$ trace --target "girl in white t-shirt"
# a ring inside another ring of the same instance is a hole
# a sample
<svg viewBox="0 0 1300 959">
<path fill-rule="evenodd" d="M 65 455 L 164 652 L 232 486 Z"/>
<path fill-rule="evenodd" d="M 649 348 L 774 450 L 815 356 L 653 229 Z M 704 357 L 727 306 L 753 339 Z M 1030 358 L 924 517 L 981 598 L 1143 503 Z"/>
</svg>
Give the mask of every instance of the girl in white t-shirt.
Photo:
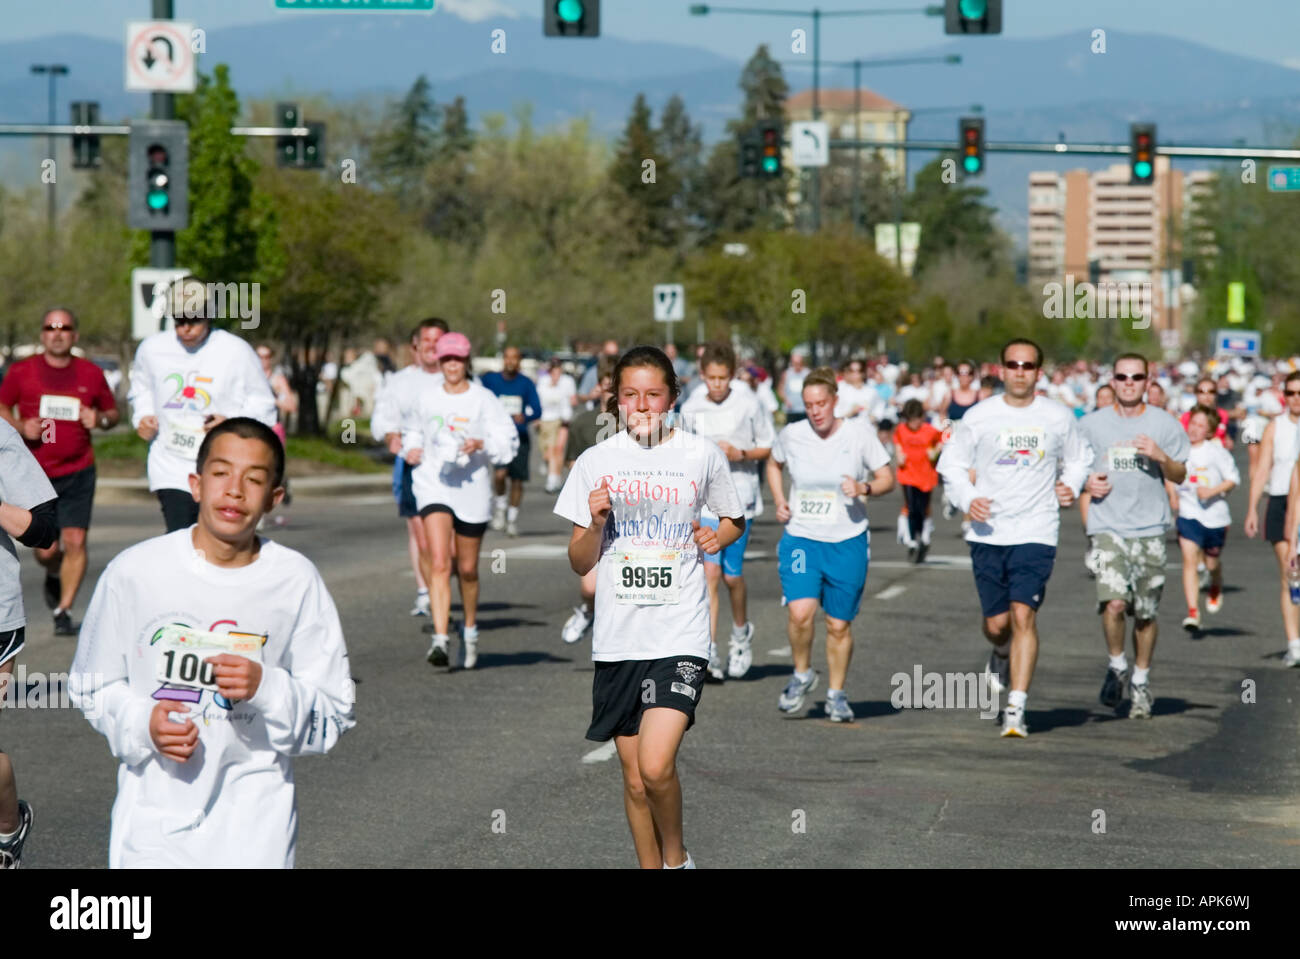
<svg viewBox="0 0 1300 959">
<path fill-rule="evenodd" d="M 683 843 L 681 790 L 675 766 L 676 755 L 702 693 L 710 646 L 709 607 L 700 551 L 715 554 L 737 540 L 745 529 L 744 510 L 732 481 L 728 463 L 716 443 L 674 428 L 672 411 L 680 392 L 670 359 L 658 348 L 640 345 L 623 354 L 613 372 L 614 397 L 607 412 L 618 416 L 619 431 L 578 456 L 561 492 L 554 512 L 574 523 L 568 558 L 579 576 L 597 568 L 593 656 L 593 719 L 586 738 L 595 741 L 615 740 L 625 781 L 624 805 L 642 868 L 694 868 Z M 700 524 L 701 509 L 706 506 L 720 519 L 716 530 Z"/>
<path fill-rule="evenodd" d="M 1222 605 L 1222 566 L 1221 553 L 1231 521 L 1226 495 L 1240 482 L 1240 476 L 1231 454 L 1221 446 L 1208 440 L 1212 433 L 1212 422 L 1217 425 L 1217 411 L 1213 407 L 1198 405 L 1190 411 L 1187 430 L 1191 443 L 1191 452 L 1186 462 L 1187 476 L 1177 488 L 1179 498 L 1177 528 L 1183 560 L 1183 583 L 1189 611 L 1183 623 L 1185 629 L 1194 633 L 1200 628 L 1198 563 L 1203 561 L 1210 577 L 1206 608 L 1209 613 L 1218 613 Z"/>
</svg>

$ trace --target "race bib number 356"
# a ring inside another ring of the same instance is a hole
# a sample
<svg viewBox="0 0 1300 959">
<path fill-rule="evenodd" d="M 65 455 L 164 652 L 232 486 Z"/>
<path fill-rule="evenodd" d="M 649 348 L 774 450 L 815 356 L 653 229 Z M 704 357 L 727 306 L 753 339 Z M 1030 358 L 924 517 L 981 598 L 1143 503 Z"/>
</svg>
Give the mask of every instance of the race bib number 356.
<svg viewBox="0 0 1300 959">
<path fill-rule="evenodd" d="M 614 590 L 616 603 L 624 605 L 670 605 L 679 603 L 679 592 L 680 556 L 676 550 L 647 550 L 643 551 L 623 551 L 616 554 L 614 567 L 615 577 Z"/>
<path fill-rule="evenodd" d="M 172 625 L 163 628 L 163 634 L 158 643 L 157 678 L 167 684 L 217 691 L 215 672 L 211 657 L 225 653 L 238 655 L 261 663 L 264 636 L 247 634 L 221 634 Z"/>
<path fill-rule="evenodd" d="M 193 458 L 197 456 L 201 444 L 204 437 L 204 431 L 200 428 L 188 428 L 172 423 L 166 423 L 160 437 L 166 449 L 182 457 Z"/>
</svg>

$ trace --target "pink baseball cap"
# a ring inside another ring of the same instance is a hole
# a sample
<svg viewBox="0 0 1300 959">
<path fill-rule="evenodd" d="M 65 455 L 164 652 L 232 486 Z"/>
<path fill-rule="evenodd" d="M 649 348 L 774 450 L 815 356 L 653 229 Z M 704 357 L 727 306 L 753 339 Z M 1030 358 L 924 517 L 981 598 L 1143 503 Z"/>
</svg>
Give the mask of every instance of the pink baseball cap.
<svg viewBox="0 0 1300 959">
<path fill-rule="evenodd" d="M 457 357 L 468 358 L 471 353 L 471 344 L 467 337 L 460 333 L 454 332 L 448 332 L 439 337 L 436 344 L 436 357 L 440 360 L 446 357 Z"/>
</svg>

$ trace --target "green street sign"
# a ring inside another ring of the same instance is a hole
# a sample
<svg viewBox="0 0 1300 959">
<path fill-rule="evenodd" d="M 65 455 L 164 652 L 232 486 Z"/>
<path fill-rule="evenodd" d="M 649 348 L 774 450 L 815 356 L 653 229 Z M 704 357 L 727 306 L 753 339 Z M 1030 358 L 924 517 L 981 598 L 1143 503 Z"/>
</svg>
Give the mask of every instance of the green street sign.
<svg viewBox="0 0 1300 959">
<path fill-rule="evenodd" d="M 435 0 L 275 0 L 276 9 L 301 10 L 317 10 L 371 12 L 387 12 L 391 11 L 406 12 L 434 11 Z"/>
<path fill-rule="evenodd" d="M 1268 170 L 1267 184 L 1269 192 L 1300 192 L 1300 166 L 1270 166 Z"/>
</svg>

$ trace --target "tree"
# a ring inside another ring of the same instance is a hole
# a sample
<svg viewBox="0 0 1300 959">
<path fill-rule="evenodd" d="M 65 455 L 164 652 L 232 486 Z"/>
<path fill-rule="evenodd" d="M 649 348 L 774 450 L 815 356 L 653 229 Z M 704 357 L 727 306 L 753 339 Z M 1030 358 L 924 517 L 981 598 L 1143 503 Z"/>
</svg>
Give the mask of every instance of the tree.
<svg viewBox="0 0 1300 959">
<path fill-rule="evenodd" d="M 915 268 L 917 275 L 922 274 L 940 259 L 942 252 L 958 250 L 990 267 L 1004 265 L 1007 258 L 1008 242 L 997 228 L 994 219 L 997 210 L 984 204 L 988 191 L 983 188 L 943 182 L 943 158 L 936 158 L 917 173 L 913 192 L 906 203 L 907 219 L 921 224 L 921 236 Z"/>
<path fill-rule="evenodd" d="M 404 97 L 390 108 L 382 131 L 376 139 L 371 151 L 371 158 L 386 186 L 395 191 L 405 206 L 418 201 L 417 192 L 424 179 L 425 168 L 437 155 L 440 137 L 439 130 L 441 110 L 433 100 L 431 86 L 426 76 L 421 74 Z"/>
<path fill-rule="evenodd" d="M 684 253 L 697 243 L 703 227 L 703 216 L 699 206 L 703 166 L 702 129 L 697 125 L 693 125 L 681 97 L 675 93 L 664 107 L 657 136 L 660 153 L 666 160 L 668 168 L 673 177 L 675 190 L 672 200 L 672 230 L 676 236 L 680 252 Z"/>
<path fill-rule="evenodd" d="M 421 213 L 421 221 L 425 230 L 432 235 L 475 246 L 482 238 L 482 199 L 473 192 L 473 159 L 475 138 L 469 126 L 467 109 L 464 98 L 459 96 L 444 108 L 441 132 L 437 142 L 433 161 L 425 167 L 424 204 Z"/>
<path fill-rule="evenodd" d="M 622 225 L 613 238 L 625 257 L 635 257 L 649 247 L 674 247 L 679 236 L 673 202 L 677 191 L 677 180 L 670 160 L 660 149 L 656 132 L 652 126 L 652 114 L 643 94 L 638 94 L 609 169 L 609 200 Z"/>
</svg>

